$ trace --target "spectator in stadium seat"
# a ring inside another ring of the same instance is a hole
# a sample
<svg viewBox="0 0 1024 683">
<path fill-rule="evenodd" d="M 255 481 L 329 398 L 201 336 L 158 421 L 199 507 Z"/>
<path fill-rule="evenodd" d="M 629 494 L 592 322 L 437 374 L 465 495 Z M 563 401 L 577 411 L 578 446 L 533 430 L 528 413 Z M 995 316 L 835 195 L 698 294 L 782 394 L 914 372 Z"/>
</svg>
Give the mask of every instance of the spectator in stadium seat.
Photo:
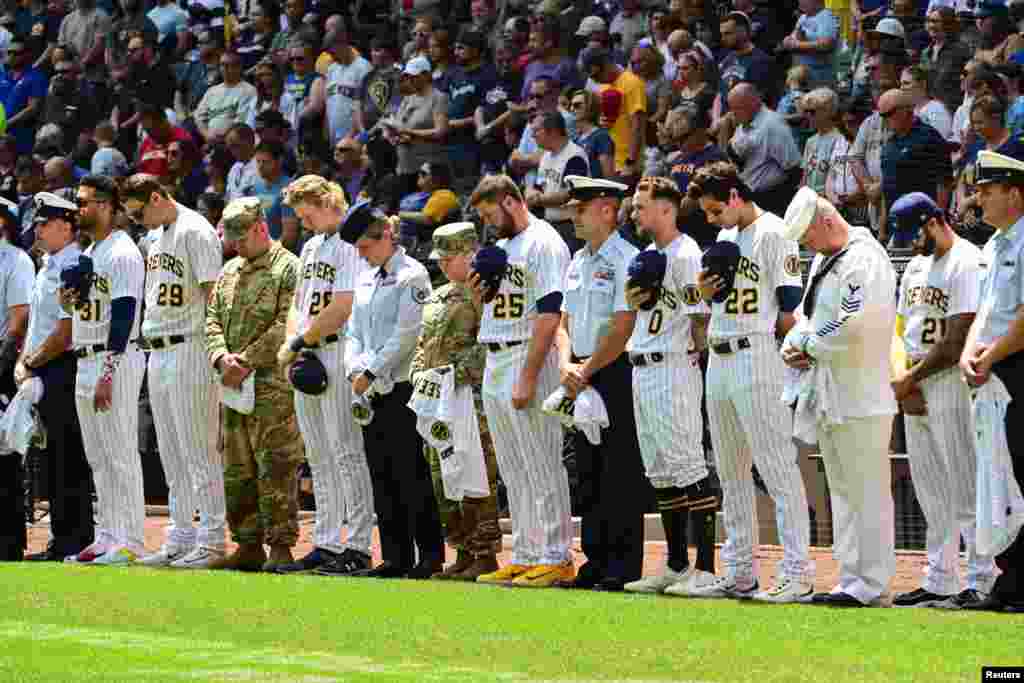
<svg viewBox="0 0 1024 683">
<path fill-rule="evenodd" d="M 429 59 L 429 48 L 430 36 L 435 27 L 440 25 L 440 19 L 428 14 L 417 18 L 413 26 L 411 33 L 411 40 L 403 46 L 402 53 L 402 58 L 403 62 L 407 62 L 417 56 L 422 56 Z"/>
<path fill-rule="evenodd" d="M 978 0 L 974 14 L 980 38 L 980 44 L 975 53 L 975 58 L 993 65 L 1007 61 L 1010 55 L 1024 48 L 1024 37 L 1014 32 L 1015 27 L 1010 22 L 1006 3 L 1002 0 Z"/>
<path fill-rule="evenodd" d="M 647 120 L 647 100 L 643 82 L 638 76 L 615 65 L 606 50 L 588 48 L 584 51 L 583 62 L 588 76 L 598 84 L 598 94 L 608 90 L 621 92 L 621 105 L 618 111 L 601 113 L 608 119 L 607 124 L 616 149 L 616 173 L 626 179 L 636 179 L 640 175 L 645 152 Z"/>
<path fill-rule="evenodd" d="M 269 141 L 281 144 L 284 149 L 284 156 L 282 160 L 282 167 L 285 174 L 289 176 L 294 176 L 298 166 L 296 154 L 293 150 L 295 140 L 288 121 L 278 110 L 266 109 L 256 116 L 253 125 L 253 129 L 260 142 Z"/>
<path fill-rule="evenodd" d="M 433 86 L 440 92 L 448 92 L 451 79 L 456 66 L 454 62 L 452 40 L 452 34 L 448 29 L 442 26 L 435 29 L 431 34 L 429 41 L 428 54 L 432 69 Z"/>
<path fill-rule="evenodd" d="M 196 126 L 203 139 L 207 143 L 221 138 L 234 124 L 247 122 L 257 102 L 257 92 L 254 86 L 242 80 L 243 66 L 241 57 L 237 52 L 225 51 L 221 57 L 221 70 L 223 82 L 208 89 L 197 106 L 194 116 Z"/>
<path fill-rule="evenodd" d="M 508 159 L 511 151 L 504 141 L 504 129 L 515 108 L 523 108 L 519 101 L 522 84 L 522 79 L 515 67 L 515 51 L 508 41 L 503 39 L 496 48 L 494 58 L 497 80 L 484 95 L 481 102 L 474 113 L 475 127 L 475 135 L 481 146 L 481 174 L 492 174 L 498 172 Z"/>
<path fill-rule="evenodd" d="M 368 73 L 362 84 L 354 118 L 354 132 L 370 132 L 381 118 L 393 114 L 397 109 L 401 99 L 399 88 L 401 65 L 396 62 L 397 54 L 397 43 L 393 35 L 385 32 L 376 35 L 371 39 L 370 50 L 372 70 Z"/>
<path fill-rule="evenodd" d="M 757 87 L 765 101 L 771 106 L 777 101 L 779 94 L 777 68 L 774 59 L 753 44 L 751 22 L 750 17 L 742 12 L 731 12 L 722 19 L 719 29 L 722 48 L 727 51 L 719 65 L 720 78 L 719 93 L 724 101 L 727 97 L 728 93 L 737 83 L 745 81 L 752 83 Z"/>
<path fill-rule="evenodd" d="M 12 82 L 2 101 L 7 120 L 7 134 L 13 137 L 19 155 L 31 151 L 36 122 L 43 115 L 43 104 L 47 93 L 48 85 L 47 77 L 40 70 L 33 67 L 27 45 L 23 39 L 15 38 L 8 45 L 8 59 L 7 74 Z"/>
<path fill-rule="evenodd" d="M 518 177 L 525 177 L 525 185 L 531 188 L 536 181 L 536 171 L 543 153 L 533 136 L 533 129 L 527 124 L 538 114 L 557 111 L 557 86 L 550 77 L 542 76 L 534 80 L 530 87 L 530 94 L 527 98 L 523 134 L 515 143 L 515 149 L 509 157 L 507 163 L 513 174 Z"/>
<path fill-rule="evenodd" d="M 535 213 L 543 209 L 545 219 L 558 231 L 572 253 L 583 245 L 576 237 L 572 210 L 563 207 L 569 200 L 569 189 L 565 179 L 569 175 L 590 176 L 589 162 L 586 151 L 571 141 L 562 115 L 558 112 L 548 112 L 535 116 L 531 123 L 534 137 L 539 147 L 544 151 L 538 169 L 536 184 L 526 189 L 525 198 L 527 204 Z"/>
<path fill-rule="evenodd" d="M 663 71 L 664 59 L 661 53 L 654 47 L 653 43 L 641 41 L 632 51 L 629 69 L 644 82 L 646 97 L 647 129 L 644 140 L 655 140 L 657 124 L 662 123 L 669 110 L 673 94 L 673 83 L 665 77 Z"/>
<path fill-rule="evenodd" d="M 931 41 L 929 45 L 922 53 L 921 65 L 928 74 L 930 91 L 944 103 L 949 112 L 954 112 L 962 100 L 960 85 L 961 72 L 972 55 L 970 48 L 960 40 L 959 24 L 956 19 L 955 11 L 949 7 L 939 7 L 928 13 L 925 26 Z"/>
<path fill-rule="evenodd" d="M 243 69 L 251 68 L 264 58 L 271 54 L 271 46 L 273 39 L 280 27 L 281 7 L 275 0 L 259 0 L 250 10 L 248 26 L 242 33 L 235 48 L 243 61 Z"/>
<path fill-rule="evenodd" d="M 702 249 L 709 247 L 716 239 L 720 228 L 709 223 L 698 201 L 686 196 L 690 179 L 699 168 L 713 162 L 727 160 L 725 155 L 709 136 L 710 119 L 707 113 L 702 113 L 689 109 L 679 108 L 671 111 L 662 132 L 675 150 L 666 159 L 668 174 L 676 184 L 683 195 L 678 218 L 685 226 L 685 233 L 693 238 Z"/>
<path fill-rule="evenodd" d="M 847 146 L 845 139 L 836 126 L 838 115 L 838 98 L 835 92 L 828 88 L 820 88 L 810 92 L 801 99 L 800 107 L 809 126 L 814 127 L 815 133 L 808 141 L 804 148 L 802 167 L 803 173 L 801 184 L 809 186 L 820 195 L 826 196 L 826 184 L 838 147 L 840 154 L 845 154 Z"/>
<path fill-rule="evenodd" d="M 210 182 L 205 192 L 214 194 L 226 200 L 227 195 L 228 179 L 233 166 L 236 162 L 225 143 L 214 143 L 208 150 L 204 157 L 204 167 Z"/>
<path fill-rule="evenodd" d="M 600 106 L 597 94 L 583 88 L 574 92 L 570 101 L 570 107 L 576 118 L 576 135 L 572 140 L 587 152 L 591 178 L 613 178 L 615 174 L 614 162 L 615 154 L 615 146 L 607 130 L 599 126 Z"/>
<path fill-rule="evenodd" d="M 330 51 L 334 61 L 327 73 L 325 87 L 325 128 L 328 140 L 332 145 L 354 129 L 354 115 L 360 94 L 360 88 L 365 78 L 372 68 L 369 62 L 357 52 L 350 42 L 350 29 L 344 20 L 339 20 L 334 31 L 326 35 L 323 42 L 323 48 Z"/>
<path fill-rule="evenodd" d="M 178 140 L 184 140 L 194 144 L 188 132 L 181 127 L 170 124 L 165 111 L 160 105 L 140 100 L 137 104 L 140 124 L 147 135 L 140 146 L 138 160 L 135 166 L 136 172 L 145 173 L 164 179 L 168 176 L 168 165 L 167 152 L 171 142 Z"/>
<path fill-rule="evenodd" d="M 80 59 L 87 78 L 92 81 L 101 81 L 105 78 L 104 59 L 104 42 L 106 37 L 112 33 L 111 19 L 108 13 L 96 7 L 96 0 L 75 0 L 76 9 L 62 19 L 57 43 L 71 45 Z"/>
<path fill-rule="evenodd" d="M 246 118 L 240 121 L 253 128 L 257 114 L 267 111 L 279 111 L 285 91 L 285 83 L 281 72 L 271 59 L 265 58 L 253 67 L 246 75 L 251 81 L 256 93 L 254 103 L 247 109 Z"/>
<path fill-rule="evenodd" d="M 612 60 L 620 66 L 626 67 L 629 61 L 629 57 L 636 45 L 627 52 L 613 46 L 605 20 L 599 16 L 588 16 L 583 19 L 575 35 L 585 42 L 585 47 L 603 48 L 609 50 Z M 582 67 L 577 61 L 577 69 Z M 665 62 L 663 56 L 661 66 Z"/>
<path fill-rule="evenodd" d="M 263 141 L 255 149 L 253 160 L 257 164 L 258 175 L 254 182 L 243 189 L 243 197 L 259 197 L 272 239 L 280 241 L 285 248 L 297 254 L 301 251 L 301 232 L 299 222 L 292 209 L 283 203 L 282 191 L 293 179 L 283 173 L 282 160 L 284 153 L 283 145 L 277 142 Z"/>
<path fill-rule="evenodd" d="M 714 105 L 716 94 L 713 84 L 706 80 L 707 71 L 703 54 L 698 50 L 692 49 L 680 53 L 677 59 L 677 76 L 671 102 L 671 108 L 685 107 L 706 114 L 710 114 Z"/>
<path fill-rule="evenodd" d="M 737 123 L 737 127 L 727 147 L 727 153 L 740 170 L 742 179 L 755 195 L 755 203 L 764 209 L 782 215 L 800 180 L 800 154 L 789 127 L 779 114 L 765 106 L 755 86 L 747 83 L 739 83 L 729 94 L 729 107 Z"/>
<path fill-rule="evenodd" d="M 791 53 L 795 63 L 807 66 L 810 71 L 810 86 L 814 88 L 824 86 L 829 87 L 834 84 L 833 55 L 838 46 L 838 21 L 832 11 L 825 8 L 823 0 L 799 0 L 800 9 L 802 13 L 793 32 L 782 41 L 781 49 Z"/>
<path fill-rule="evenodd" d="M 434 229 L 440 225 L 455 220 L 460 207 L 458 198 L 452 190 L 453 180 L 451 168 L 446 163 L 428 162 L 421 167 L 417 176 L 417 191 L 403 198 L 399 204 L 400 232 L 400 241 L 409 254 L 417 258 L 425 257 L 428 252 L 420 253 L 423 247 L 430 247 Z"/>
<path fill-rule="evenodd" d="M 560 25 L 557 19 L 545 18 L 539 24 L 535 24 L 531 29 L 528 46 L 532 58 L 524 71 L 523 88 L 521 94 L 523 100 L 528 99 L 531 83 L 539 77 L 545 76 L 553 80 L 556 91 L 563 87 L 571 85 L 581 85 L 580 75 L 573 60 L 565 56 L 560 49 L 561 41 Z"/>
<path fill-rule="evenodd" d="M 247 124 L 235 124 L 224 137 L 224 142 L 234 161 L 226 180 L 225 202 L 244 196 L 244 188 L 254 183 L 258 172 L 256 163 L 253 158 L 256 143 L 254 131 Z"/>
<path fill-rule="evenodd" d="M 390 124 L 385 126 L 385 133 L 397 147 L 397 163 L 396 170 L 400 181 L 399 190 L 402 197 L 416 187 L 417 174 L 423 163 L 433 161 L 441 163 L 447 161 L 444 143 L 448 134 L 448 96 L 435 89 L 429 63 L 424 57 L 417 57 L 404 66 L 400 86 L 403 97 L 398 110 Z"/>
<path fill-rule="evenodd" d="M 168 146 L 168 175 L 166 184 L 172 189 L 173 198 L 180 203 L 188 207 L 195 207 L 199 196 L 203 193 L 208 185 L 209 180 L 202 167 L 198 148 L 189 140 L 174 140 Z"/>
<path fill-rule="evenodd" d="M 613 17 L 609 26 L 609 33 L 613 36 L 618 36 L 618 47 L 625 52 L 630 52 L 635 45 L 647 32 L 647 17 L 642 8 L 643 3 L 639 0 L 622 0 L 620 11 Z"/>
<path fill-rule="evenodd" d="M 468 193 L 472 191 L 480 177 L 481 157 L 480 145 L 475 134 L 475 112 L 482 103 L 485 95 L 492 90 L 498 79 L 494 65 L 485 62 L 486 52 L 486 36 L 475 31 L 464 29 L 459 35 L 455 45 L 456 68 L 450 80 L 448 94 L 449 98 L 448 115 L 449 130 L 447 142 L 449 150 L 449 160 L 458 190 Z"/>
<path fill-rule="evenodd" d="M 900 82 L 901 90 L 908 94 L 914 106 L 914 114 L 920 119 L 938 131 L 942 137 L 948 140 L 952 139 L 952 115 L 941 101 L 935 98 L 929 89 L 927 72 L 921 67 L 916 65 L 904 69 L 901 75 Z"/>
<path fill-rule="evenodd" d="M 882 176 L 881 153 L 888 135 L 884 122 L 877 110 L 877 103 L 882 93 L 898 88 L 899 83 L 890 76 L 873 83 L 872 88 L 873 112 L 861 124 L 856 134 L 850 153 L 851 169 L 856 177 L 859 186 L 864 188 L 868 204 L 868 216 L 871 230 L 877 234 L 880 232 L 884 213 L 882 189 Z"/>
<path fill-rule="evenodd" d="M 274 64 L 282 70 L 287 68 L 290 55 L 290 46 L 300 38 L 300 32 L 304 25 L 302 20 L 306 12 L 306 5 L 305 0 L 285 0 L 284 9 L 284 15 L 287 20 L 287 29 L 278 30 L 271 42 L 271 57 Z"/>
<path fill-rule="evenodd" d="M 105 36 L 104 53 L 104 60 L 108 68 L 127 61 L 130 55 L 130 42 L 135 36 L 143 37 L 157 45 L 159 38 L 159 31 L 156 25 L 147 15 L 147 4 L 141 0 L 119 0 L 121 11 L 120 18 L 111 25 L 110 32 Z"/>
<path fill-rule="evenodd" d="M 335 168 L 332 179 L 340 185 L 345 191 L 347 200 L 353 205 L 359 197 L 364 189 L 372 184 L 373 166 L 364 146 L 357 137 L 346 137 L 341 139 L 334 148 L 334 164 Z"/>
<path fill-rule="evenodd" d="M 207 90 L 221 81 L 220 68 L 220 57 L 224 49 L 223 31 L 202 30 L 197 36 L 198 60 L 181 62 L 172 65 L 176 81 L 174 97 L 174 108 L 179 120 L 184 121 L 189 118 Z"/>
<path fill-rule="evenodd" d="M 895 200 L 909 193 L 919 191 L 929 196 L 942 208 L 948 208 L 952 181 L 952 171 L 948 144 L 938 131 L 915 116 L 913 99 L 907 92 L 890 90 L 881 96 L 878 107 L 879 113 L 891 135 L 882 150 L 882 193 L 886 219 L 880 224 L 879 239 L 885 245 L 893 235 L 888 218 L 888 209 Z M 896 239 L 891 246 L 898 248 L 909 246 Z"/>
</svg>

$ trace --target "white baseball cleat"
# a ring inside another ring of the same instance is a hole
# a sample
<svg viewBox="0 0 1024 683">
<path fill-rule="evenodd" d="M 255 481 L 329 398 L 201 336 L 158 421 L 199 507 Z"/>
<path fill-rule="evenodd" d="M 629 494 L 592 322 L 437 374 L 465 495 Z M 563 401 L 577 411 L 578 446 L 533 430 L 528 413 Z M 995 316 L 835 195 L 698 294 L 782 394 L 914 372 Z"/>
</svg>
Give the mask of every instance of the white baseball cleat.
<svg viewBox="0 0 1024 683">
<path fill-rule="evenodd" d="M 654 576 L 644 577 L 636 581 L 630 582 L 624 585 L 625 592 L 652 594 L 662 594 L 670 586 L 684 580 L 690 570 L 689 569 L 685 572 L 677 572 L 672 570 L 666 566 L 663 574 Z"/>
<path fill-rule="evenodd" d="M 813 593 L 813 586 L 808 583 L 787 578 L 782 578 L 775 587 L 758 592 L 752 598 L 757 601 L 777 604 L 796 603 L 810 603 Z"/>
<path fill-rule="evenodd" d="M 759 587 L 756 581 L 748 587 L 744 588 L 739 587 L 733 577 L 721 576 L 705 584 L 693 587 L 689 593 L 690 597 L 707 598 L 751 599 L 758 591 Z"/>
<path fill-rule="evenodd" d="M 693 597 L 692 591 L 699 586 L 703 586 L 708 584 L 716 579 L 715 575 L 706 571 L 692 568 L 686 572 L 686 579 L 670 586 L 663 592 L 667 595 L 686 597 Z"/>
<path fill-rule="evenodd" d="M 165 567 L 170 565 L 175 561 L 190 553 L 191 547 L 179 547 L 164 545 L 156 552 L 148 555 L 139 560 L 138 564 L 148 567 Z"/>
<path fill-rule="evenodd" d="M 207 569 L 211 563 L 225 558 L 225 551 L 198 546 L 184 556 L 172 562 L 169 566 L 174 569 Z"/>
</svg>

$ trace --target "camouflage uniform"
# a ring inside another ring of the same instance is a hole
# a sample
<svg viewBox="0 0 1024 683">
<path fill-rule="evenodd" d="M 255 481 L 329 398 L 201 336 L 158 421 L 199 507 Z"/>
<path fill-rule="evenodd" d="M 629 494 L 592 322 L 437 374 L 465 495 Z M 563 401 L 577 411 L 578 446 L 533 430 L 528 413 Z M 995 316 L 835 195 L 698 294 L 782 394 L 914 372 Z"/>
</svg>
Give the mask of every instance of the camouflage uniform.
<svg viewBox="0 0 1024 683">
<path fill-rule="evenodd" d="M 305 454 L 297 424 L 291 386 L 278 367 L 276 355 L 285 338 L 286 319 L 296 286 L 299 263 L 297 258 L 277 242 L 273 242 L 267 252 L 251 260 L 238 257 L 226 264 L 215 286 L 207 311 L 206 334 L 208 355 L 212 365 L 227 353 L 240 353 L 242 362 L 255 371 L 255 407 L 252 414 L 243 414 L 221 404 L 218 446 L 223 453 L 227 516 L 233 540 L 240 544 L 294 545 L 298 538 L 298 491 L 296 474 Z M 255 216 L 242 215 L 234 218 L 245 226 L 228 226 L 225 218 L 225 236 L 249 229 Z"/>
<path fill-rule="evenodd" d="M 425 456 L 430 466 L 433 486 L 448 544 L 475 557 L 491 555 L 500 551 L 502 535 L 499 529 L 496 490 L 497 465 L 480 393 L 484 373 L 486 348 L 476 341 L 482 311 L 475 307 L 468 285 L 460 283 L 449 283 L 435 290 L 424 308 L 423 326 L 411 366 L 411 374 L 449 364 L 455 366 L 455 385 L 461 386 L 469 382 L 472 386 L 491 494 L 484 498 L 465 498 L 461 503 L 449 500 L 444 496 L 439 454 L 435 448 L 425 445 Z M 476 244 L 475 234 L 466 240 L 435 238 L 435 249 L 451 253 L 464 252 Z"/>
</svg>

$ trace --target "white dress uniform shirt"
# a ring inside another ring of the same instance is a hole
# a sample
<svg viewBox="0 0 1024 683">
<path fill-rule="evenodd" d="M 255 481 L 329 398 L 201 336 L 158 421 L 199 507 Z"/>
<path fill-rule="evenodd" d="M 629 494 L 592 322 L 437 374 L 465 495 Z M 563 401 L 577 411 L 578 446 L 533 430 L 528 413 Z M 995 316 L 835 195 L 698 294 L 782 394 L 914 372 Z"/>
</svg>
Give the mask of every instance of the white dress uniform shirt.
<svg viewBox="0 0 1024 683">
<path fill-rule="evenodd" d="M 982 251 L 982 289 L 978 317 L 982 318 L 977 342 L 988 345 L 1009 332 L 1010 326 L 1017 315 L 1017 309 L 1024 301 L 1024 263 L 1022 259 L 1024 248 L 1024 218 L 1004 231 L 997 231 L 988 241 Z"/>
<path fill-rule="evenodd" d="M 25 344 L 25 355 L 33 354 L 55 330 L 60 320 L 70 319 L 71 315 L 60 307 L 58 291 L 61 286 L 60 274 L 63 268 L 77 264 L 81 249 L 77 242 L 73 241 L 55 254 L 50 255 L 36 277 L 31 299 L 29 321 Z"/>
<path fill-rule="evenodd" d="M 596 253 L 592 252 L 589 243 L 577 251 L 570 264 L 566 276 L 562 310 L 569 314 L 569 333 L 572 345 L 572 353 L 579 357 L 587 357 L 595 353 L 601 338 L 608 333 L 614 313 L 630 310 L 625 298 L 625 291 L 629 264 L 638 252 L 636 248 L 621 237 L 616 230 L 599 248 Z"/>
</svg>

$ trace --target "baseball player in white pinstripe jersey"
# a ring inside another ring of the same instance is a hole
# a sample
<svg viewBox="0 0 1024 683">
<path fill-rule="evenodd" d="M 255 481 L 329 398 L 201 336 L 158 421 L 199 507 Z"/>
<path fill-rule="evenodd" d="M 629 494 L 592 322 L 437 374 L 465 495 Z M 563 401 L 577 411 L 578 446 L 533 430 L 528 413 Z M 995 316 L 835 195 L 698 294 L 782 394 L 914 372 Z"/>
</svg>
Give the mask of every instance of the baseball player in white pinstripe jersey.
<svg viewBox="0 0 1024 683">
<path fill-rule="evenodd" d="M 963 601 L 974 601 L 990 591 L 995 574 L 992 557 L 977 556 L 975 540 L 976 482 L 977 462 L 971 423 L 971 391 L 959 375 L 958 361 L 979 304 L 981 280 L 981 250 L 955 234 L 942 211 L 925 193 L 912 193 L 896 200 L 889 212 L 906 232 L 918 231 L 913 246 L 919 255 L 910 261 L 901 279 L 893 363 L 893 389 L 904 410 L 908 458 L 915 490 L 927 523 L 926 545 L 927 561 L 922 587 L 893 598 L 896 606 L 958 607 Z M 960 534 L 964 536 L 968 557 L 966 588 L 960 592 L 959 571 Z"/>
<path fill-rule="evenodd" d="M 478 341 L 489 347 L 482 390 L 484 406 L 493 440 L 499 469 L 507 488 L 513 527 L 512 562 L 495 572 L 478 577 L 477 582 L 545 587 L 573 577 L 575 572 L 570 551 L 571 529 L 568 478 L 562 460 L 562 426 L 542 413 L 541 402 L 559 386 L 559 362 L 553 342 L 559 324 L 564 274 L 569 262 L 568 248 L 552 226 L 530 214 L 518 186 L 506 176 L 485 176 L 469 199 L 485 222 L 497 229 L 498 245 L 507 252 L 508 266 L 496 297 L 484 306 Z M 471 283 L 479 294 L 479 275 L 473 274 Z"/>
<path fill-rule="evenodd" d="M 809 521 L 805 487 L 797 462 L 797 452 L 791 437 L 791 415 L 780 399 L 785 369 L 776 349 L 775 334 L 785 334 L 795 322 L 793 312 L 801 301 L 802 289 L 797 244 L 782 237 L 783 220 L 757 206 L 734 164 L 724 161 L 703 166 L 690 181 L 689 197 L 698 201 L 710 224 L 722 227 L 717 240 L 735 243 L 741 252 L 733 285 L 726 298 L 716 297 L 726 285 L 719 277 L 703 271 L 700 284 L 703 298 L 710 303 L 715 296 L 708 335 L 710 352 L 707 376 L 707 407 L 713 447 L 722 487 L 727 541 L 721 553 L 726 572 L 716 580 L 693 591 L 703 597 L 750 597 L 767 602 L 782 603 L 811 598 L 815 571 L 809 559 Z M 754 551 L 756 539 L 755 490 L 751 474 L 752 461 L 757 468 L 775 504 L 776 522 L 784 553 L 773 588 L 759 592 Z"/>
<path fill-rule="evenodd" d="M 285 201 L 313 234 L 302 250 L 300 277 L 288 321 L 286 343 L 279 352 L 279 360 L 285 367 L 296 358 L 295 347 L 311 348 L 328 371 L 328 391 L 318 396 L 295 391 L 296 416 L 306 444 L 306 455 L 310 465 L 316 504 L 316 522 L 313 533 L 314 550 L 296 562 L 276 568 L 278 573 L 294 573 L 315 570 L 319 573 L 342 574 L 369 568 L 373 516 L 373 492 L 361 431 L 352 419 L 352 385 L 345 380 L 344 359 L 345 329 L 352 307 L 353 292 L 358 275 L 368 267 L 353 245 L 340 239 L 338 232 L 348 207 L 342 188 L 317 175 L 304 175 L 285 188 Z M 347 543 L 342 543 L 342 527 L 347 513 L 348 525 Z"/>
<path fill-rule="evenodd" d="M 212 226 L 201 215 L 175 202 L 161 186 L 158 177 L 139 173 L 129 178 L 121 189 L 125 207 L 152 235 L 146 259 L 145 308 L 142 347 L 149 351 L 147 379 L 160 456 L 168 485 L 170 522 L 162 549 L 142 559 L 141 564 L 154 567 L 203 568 L 224 555 L 225 535 L 225 500 L 222 462 L 210 435 L 216 397 L 213 373 L 206 359 L 204 330 L 207 299 L 222 265 L 220 242 Z M 198 531 L 192 524 L 196 508 L 201 512 Z"/>
<path fill-rule="evenodd" d="M 707 530 L 707 518 L 713 515 L 718 502 L 710 487 L 707 465 L 703 449 L 700 401 L 704 386 L 698 359 L 706 344 L 707 305 L 700 298 L 697 283 L 701 254 L 696 242 L 676 228 L 681 194 L 673 179 L 647 176 L 641 180 L 632 199 L 633 217 L 639 231 L 654 238 L 647 250 L 665 255 L 665 273 L 656 294 L 634 287 L 627 291 L 627 299 L 633 308 L 639 308 L 633 332 L 626 347 L 633 370 L 633 400 L 639 444 L 646 474 L 654 488 L 669 551 L 663 573 L 625 584 L 625 591 L 686 595 L 696 579 L 714 570 L 713 543 L 698 543 L 698 563 L 690 566 L 687 545 L 688 516 L 691 510 L 704 518 L 697 528 Z M 657 296 L 653 307 L 649 307 L 651 296 Z"/>
<path fill-rule="evenodd" d="M 95 240 L 82 254 L 92 259 L 92 286 L 87 300 L 75 302 L 70 291 L 61 289 L 62 305 L 76 307 L 72 328 L 72 344 L 79 359 L 75 386 L 76 402 L 86 454 L 93 472 L 98 502 L 98 512 L 94 543 L 69 560 L 104 565 L 122 565 L 134 562 L 144 551 L 144 508 L 142 468 L 138 446 L 138 414 L 140 390 L 146 358 L 132 340 L 137 339 L 146 265 L 136 245 L 125 232 L 113 229 L 113 219 L 119 203 L 117 186 L 106 176 L 85 176 L 77 189 L 80 228 Z"/>
</svg>

